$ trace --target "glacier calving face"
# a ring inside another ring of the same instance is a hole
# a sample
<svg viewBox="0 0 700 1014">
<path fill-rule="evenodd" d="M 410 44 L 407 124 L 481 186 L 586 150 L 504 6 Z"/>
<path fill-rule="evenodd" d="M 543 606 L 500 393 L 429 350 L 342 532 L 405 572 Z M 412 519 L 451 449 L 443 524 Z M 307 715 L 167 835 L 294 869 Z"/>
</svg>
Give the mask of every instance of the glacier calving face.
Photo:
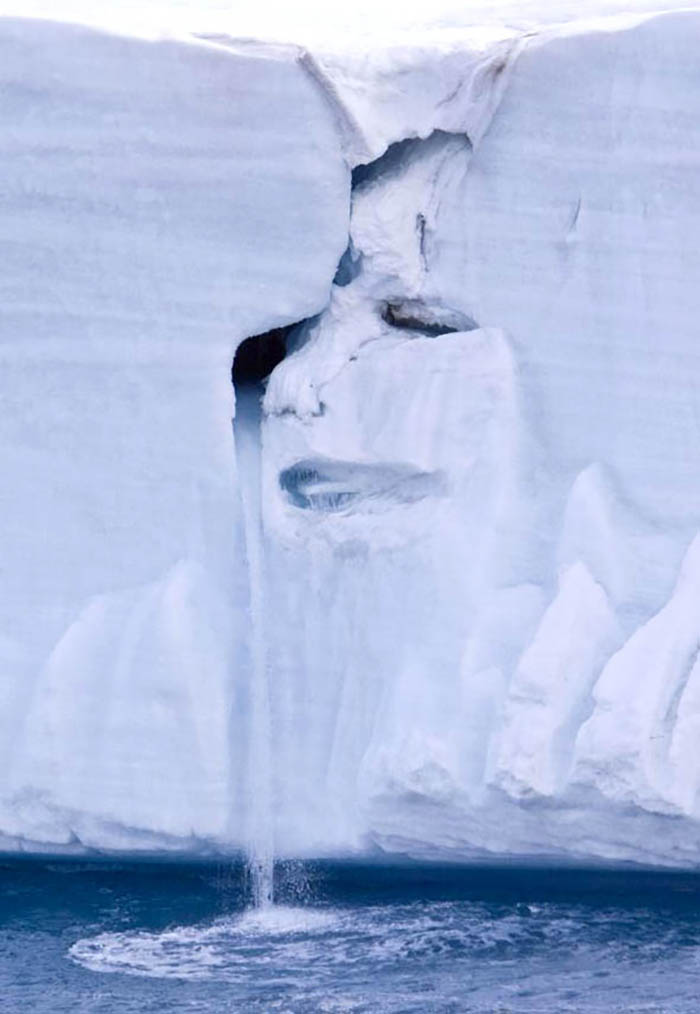
<svg viewBox="0 0 700 1014">
<path fill-rule="evenodd" d="M 229 839 L 238 824 L 234 771 L 244 766 L 248 659 L 248 587 L 231 429 L 233 394 L 229 380 L 233 350 L 243 337 L 320 311 L 346 240 L 350 181 L 327 104 L 291 52 L 235 54 L 205 42 L 147 41 L 38 21 L 4 20 L 0 22 L 2 110 L 2 401 L 0 449 L 3 470 L 0 727 L 0 829 L 6 836 L 41 843 L 159 848 L 166 836 Z"/>
<path fill-rule="evenodd" d="M 393 850 L 462 857 L 482 851 L 697 863 L 697 759 L 692 744 L 698 631 L 690 543 L 698 528 L 695 460 L 698 443 L 696 288 L 690 282 L 697 189 L 691 124 L 700 19 L 691 13 L 548 32 L 521 45 L 497 110 L 484 137 L 437 128 L 422 140 L 406 140 L 356 176 L 350 225 L 349 270 L 300 348 L 272 374 L 266 395 L 267 529 L 278 552 L 276 583 L 290 610 L 288 585 L 309 586 L 272 669 L 287 687 L 308 685 L 292 714 L 280 703 L 276 718 L 282 731 L 279 836 L 294 848 L 340 845 L 352 831 Z M 294 461 L 316 457 L 371 466 L 397 461 L 441 476 L 442 490 L 412 504 L 376 496 L 371 514 L 349 497 L 342 513 L 295 509 L 275 496 L 275 480 Z M 323 618 L 303 616 L 318 596 Z M 303 746 L 293 732 L 305 723 Z"/>
<path fill-rule="evenodd" d="M 0 447 L 5 475 L 0 612 L 0 831 L 8 848 L 236 849 L 244 840 L 251 730 L 250 589 L 231 424 L 232 350 L 246 336 L 304 320 L 266 386 L 261 442 L 267 672 L 275 844 L 282 854 L 317 854 L 375 846 L 425 856 L 464 858 L 491 853 L 698 864 L 700 825 L 699 500 L 698 289 L 695 285 L 700 15 L 690 12 L 562 27 L 526 35 L 494 27 L 431 46 L 389 48 L 358 54 L 215 39 L 148 41 L 40 22 L 0 21 L 6 152 L 1 173 L 5 212 Z"/>
</svg>

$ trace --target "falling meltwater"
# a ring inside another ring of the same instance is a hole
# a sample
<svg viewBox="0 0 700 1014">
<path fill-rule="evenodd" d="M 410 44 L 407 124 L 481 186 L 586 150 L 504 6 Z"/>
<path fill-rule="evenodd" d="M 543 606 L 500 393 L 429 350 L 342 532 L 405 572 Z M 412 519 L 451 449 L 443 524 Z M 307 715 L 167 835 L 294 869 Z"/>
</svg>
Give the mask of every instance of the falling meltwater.
<svg viewBox="0 0 700 1014">
<path fill-rule="evenodd" d="M 247 865 L 254 907 L 261 908 L 273 905 L 274 846 L 272 825 L 270 704 L 264 624 L 264 595 L 265 573 L 261 501 L 261 404 L 262 388 L 258 383 L 236 384 L 236 404 L 234 431 L 238 471 L 242 500 L 249 585 L 250 629 L 250 739 L 247 795 Z"/>
</svg>

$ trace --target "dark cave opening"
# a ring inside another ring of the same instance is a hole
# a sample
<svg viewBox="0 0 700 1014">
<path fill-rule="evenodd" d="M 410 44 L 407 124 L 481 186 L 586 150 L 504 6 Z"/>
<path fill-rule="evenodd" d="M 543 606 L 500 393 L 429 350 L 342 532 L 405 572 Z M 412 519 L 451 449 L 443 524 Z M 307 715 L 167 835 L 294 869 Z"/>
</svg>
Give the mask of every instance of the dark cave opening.
<svg viewBox="0 0 700 1014">
<path fill-rule="evenodd" d="M 419 154 L 450 142 L 459 137 L 471 149 L 471 143 L 467 133 L 457 133 L 436 129 L 426 137 L 412 137 L 393 142 L 387 147 L 383 154 L 369 162 L 358 164 L 352 169 L 352 189 L 359 187 L 367 183 L 371 183 L 380 178 L 398 174 Z"/>
<path fill-rule="evenodd" d="M 232 382 L 235 388 L 261 384 L 278 364 L 285 358 L 287 349 L 286 342 L 287 336 L 295 324 L 272 329 L 264 333 L 246 338 L 238 347 L 232 364 L 231 375 Z"/>
</svg>

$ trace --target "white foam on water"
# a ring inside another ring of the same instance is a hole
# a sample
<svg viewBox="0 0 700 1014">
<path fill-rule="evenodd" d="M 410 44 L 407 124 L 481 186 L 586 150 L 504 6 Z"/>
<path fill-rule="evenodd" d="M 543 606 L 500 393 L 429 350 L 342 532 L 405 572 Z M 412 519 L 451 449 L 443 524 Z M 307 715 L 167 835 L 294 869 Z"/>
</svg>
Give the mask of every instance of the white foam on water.
<svg viewBox="0 0 700 1014">
<path fill-rule="evenodd" d="M 694 1014 L 696 1008 L 672 1002 L 668 1007 L 669 985 L 690 997 L 697 981 L 697 930 L 674 929 L 665 917 L 655 919 L 653 911 L 617 909 L 602 910 L 574 904 L 485 904 L 478 902 L 425 902 L 329 908 L 277 907 L 247 911 L 198 926 L 171 928 L 161 933 L 133 932 L 104 933 L 75 942 L 67 957 L 90 973 L 120 973 L 136 978 L 165 981 L 222 984 L 237 1011 L 327 1011 L 419 1012 L 468 1009 L 486 1014 L 498 1009 L 536 1010 L 540 1014 L 587 1011 L 598 1014 L 619 1008 L 619 997 L 630 992 L 656 1003 L 655 1009 Z M 634 1010 L 651 1010 L 646 1002 Z M 140 987 L 132 981 L 130 995 Z"/>
<path fill-rule="evenodd" d="M 160 933 L 133 932 L 113 933 L 104 933 L 77 941 L 69 950 L 70 957 L 79 964 L 93 972 L 120 972 L 125 974 L 155 978 L 172 978 L 195 979 L 210 978 L 214 971 L 226 963 L 226 958 L 220 953 L 216 940 L 211 939 L 211 930 L 179 927 Z"/>
<path fill-rule="evenodd" d="M 275 935 L 280 934 L 325 932 L 338 922 L 338 917 L 332 911 L 274 905 L 268 908 L 247 910 L 232 926 L 232 930 L 239 933 L 255 933 Z"/>
<path fill-rule="evenodd" d="M 205 979 L 215 977 L 232 981 L 246 978 L 254 967 L 285 964 L 289 958 L 303 964 L 319 956 L 317 941 L 309 948 L 307 938 L 327 933 L 337 920 L 333 912 L 278 906 L 250 909 L 236 919 L 224 918 L 206 926 L 178 927 L 155 933 L 139 931 L 107 932 L 79 940 L 69 948 L 69 956 L 77 963 L 94 972 L 114 972 L 156 978 Z"/>
</svg>

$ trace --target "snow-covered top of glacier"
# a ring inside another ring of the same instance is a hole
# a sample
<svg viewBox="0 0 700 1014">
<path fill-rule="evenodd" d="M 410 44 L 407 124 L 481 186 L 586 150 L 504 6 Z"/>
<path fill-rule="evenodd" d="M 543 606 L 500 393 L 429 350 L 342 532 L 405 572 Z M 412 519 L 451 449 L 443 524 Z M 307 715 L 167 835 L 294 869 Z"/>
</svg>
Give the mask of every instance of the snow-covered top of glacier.
<svg viewBox="0 0 700 1014">
<path fill-rule="evenodd" d="M 8 15 L 66 20 L 132 33 L 151 35 L 165 33 L 207 33 L 332 47 L 342 49 L 391 43 L 416 44 L 482 31 L 487 39 L 493 32 L 525 32 L 567 23 L 617 15 L 634 17 L 650 13 L 698 8 L 697 0 L 599 0 L 429 0 L 358 0 L 350 6 L 321 0 L 298 0 L 293 5 L 283 0 L 259 0 L 254 4 L 243 4 L 238 0 L 117 0 L 106 0 L 99 4 L 86 0 L 5 0 L 1 13 Z"/>
<path fill-rule="evenodd" d="M 334 112 L 346 162 L 352 167 L 378 159 L 394 141 L 426 137 L 435 130 L 466 135 L 473 146 L 479 145 L 504 92 L 514 60 L 524 43 L 543 34 L 623 28 L 665 10 L 698 9 L 698 0 L 626 0 L 413 0 L 358 0 L 351 8 L 318 0 L 299 0 L 293 5 L 280 0 L 263 0 L 251 5 L 234 0 L 106 0 L 98 6 L 85 0 L 5 0 L 2 14 L 72 23 L 148 39 L 177 38 L 254 54 L 297 60 L 325 95 Z"/>
</svg>

